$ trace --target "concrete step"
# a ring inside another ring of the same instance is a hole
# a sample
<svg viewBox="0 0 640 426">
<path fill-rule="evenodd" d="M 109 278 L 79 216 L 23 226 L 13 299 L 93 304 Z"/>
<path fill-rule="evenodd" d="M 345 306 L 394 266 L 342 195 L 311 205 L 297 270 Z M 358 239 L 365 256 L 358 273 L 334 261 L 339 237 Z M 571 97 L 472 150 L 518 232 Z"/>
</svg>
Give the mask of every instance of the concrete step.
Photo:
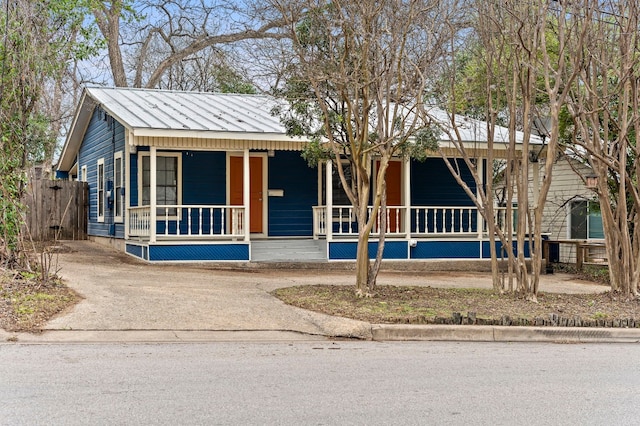
<svg viewBox="0 0 640 426">
<path fill-rule="evenodd" d="M 293 239 L 289 240 L 274 240 L 252 241 L 251 248 L 251 257 L 252 261 L 262 262 L 301 261 L 326 261 L 326 242 L 319 240 L 304 240 Z"/>
</svg>

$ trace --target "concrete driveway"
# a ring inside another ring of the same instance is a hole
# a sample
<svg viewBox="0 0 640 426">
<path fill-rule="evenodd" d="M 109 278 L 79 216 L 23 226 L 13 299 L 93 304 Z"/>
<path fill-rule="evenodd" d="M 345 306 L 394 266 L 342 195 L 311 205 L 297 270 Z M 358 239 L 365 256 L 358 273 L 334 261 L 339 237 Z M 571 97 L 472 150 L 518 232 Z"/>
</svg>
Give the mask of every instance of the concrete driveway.
<svg viewBox="0 0 640 426">
<path fill-rule="evenodd" d="M 250 269 L 242 270 L 214 269 L 201 264 L 159 265 L 147 264 L 116 251 L 88 241 L 63 242 L 71 251 L 59 255 L 59 273 L 84 299 L 70 311 L 52 320 L 46 325 L 45 330 L 106 331 L 138 330 L 143 331 L 258 331 L 295 332 L 303 335 L 369 337 L 371 332 L 370 324 L 311 312 L 286 305 L 268 293 L 279 287 L 309 284 L 352 284 L 354 277 L 351 271 Z M 379 277 L 379 285 L 427 285 L 435 287 L 468 287 L 491 288 L 491 281 L 489 273 L 382 272 Z M 586 293 L 604 291 L 606 287 L 576 280 L 569 274 L 542 275 L 541 291 Z"/>
</svg>

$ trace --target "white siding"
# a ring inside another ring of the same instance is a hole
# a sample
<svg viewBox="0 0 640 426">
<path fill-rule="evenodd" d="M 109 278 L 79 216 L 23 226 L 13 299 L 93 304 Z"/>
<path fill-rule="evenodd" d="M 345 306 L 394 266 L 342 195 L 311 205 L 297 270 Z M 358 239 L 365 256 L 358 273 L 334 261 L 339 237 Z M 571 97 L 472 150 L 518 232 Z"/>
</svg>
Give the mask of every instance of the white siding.
<svg viewBox="0 0 640 426">
<path fill-rule="evenodd" d="M 564 156 L 556 160 L 553 169 L 552 180 L 543 213 L 542 233 L 549 233 L 549 238 L 553 240 L 566 240 L 570 238 L 569 227 L 570 201 L 579 200 L 593 200 L 595 193 L 586 187 L 581 177 L 590 173 L 590 168 L 576 160 Z M 575 262 L 576 256 L 574 245 L 561 244 L 560 249 L 560 262 Z M 540 164 L 540 178 L 542 181 L 544 164 Z"/>
</svg>

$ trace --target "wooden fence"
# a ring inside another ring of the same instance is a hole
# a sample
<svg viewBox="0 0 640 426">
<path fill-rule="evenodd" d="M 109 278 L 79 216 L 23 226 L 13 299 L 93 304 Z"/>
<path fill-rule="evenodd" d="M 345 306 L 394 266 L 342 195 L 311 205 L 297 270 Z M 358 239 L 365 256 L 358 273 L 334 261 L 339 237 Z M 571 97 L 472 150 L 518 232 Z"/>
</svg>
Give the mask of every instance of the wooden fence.
<svg viewBox="0 0 640 426">
<path fill-rule="evenodd" d="M 77 240 L 86 239 L 87 231 L 88 187 L 86 182 L 40 179 L 31 181 L 24 201 L 27 208 L 25 225 L 31 238 L 36 241 L 44 241 L 58 239 Z"/>
</svg>

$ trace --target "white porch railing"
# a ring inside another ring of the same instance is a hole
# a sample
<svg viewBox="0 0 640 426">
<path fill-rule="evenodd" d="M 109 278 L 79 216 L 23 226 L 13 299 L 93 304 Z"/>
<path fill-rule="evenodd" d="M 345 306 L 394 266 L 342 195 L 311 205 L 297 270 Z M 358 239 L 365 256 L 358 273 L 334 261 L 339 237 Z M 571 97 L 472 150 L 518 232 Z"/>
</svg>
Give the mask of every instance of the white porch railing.
<svg viewBox="0 0 640 426">
<path fill-rule="evenodd" d="M 410 223 L 407 227 L 405 216 L 406 206 L 389 206 L 387 212 L 387 235 L 394 236 L 404 236 L 408 234 L 412 236 L 476 236 L 486 233 L 487 227 L 475 206 L 411 206 Z M 313 211 L 313 225 L 314 237 L 325 236 L 329 233 L 336 236 L 354 236 L 358 234 L 357 222 L 354 211 L 353 206 L 332 206 L 332 215 L 328 215 L 326 206 L 314 206 Z M 494 208 L 496 222 L 503 230 L 505 225 L 506 208 L 500 207 Z M 375 227 L 372 234 L 379 234 L 379 229 Z M 370 213 L 372 208 L 368 207 Z M 378 219 L 377 224 L 381 223 Z"/>
<path fill-rule="evenodd" d="M 244 221 L 244 206 L 181 205 L 157 205 L 155 233 L 156 237 L 182 237 L 186 236 L 203 237 L 218 237 L 239 238 L 245 236 Z M 151 210 L 149 206 L 142 207 L 132 207 L 128 209 L 129 219 L 129 235 L 137 237 L 151 237 Z"/>
<path fill-rule="evenodd" d="M 129 235 L 136 237 L 150 237 L 150 221 L 151 211 L 149 206 L 141 206 L 139 207 L 130 207 L 128 210 L 128 219 Z"/>
<path fill-rule="evenodd" d="M 332 225 L 332 234 L 337 235 L 358 235 L 358 226 L 355 212 L 353 206 L 333 206 L 330 218 L 327 216 L 327 206 L 313 206 L 313 217 L 314 237 L 323 235 L 327 235 L 327 227 Z M 406 233 L 405 218 L 406 207 L 402 206 L 388 206 L 386 213 L 386 235 L 403 235 Z M 380 212 L 378 212 L 378 216 L 371 233 L 373 235 L 379 234 L 381 222 Z M 371 214 L 374 207 L 368 206 L 368 218 Z"/>
<path fill-rule="evenodd" d="M 501 230 L 505 230 L 507 223 L 507 207 L 494 207 L 495 222 Z M 517 228 L 518 214 L 517 207 L 513 207 L 511 210 L 511 227 L 514 233 L 516 232 Z M 526 233 L 530 232 L 529 231 L 529 225 L 527 222 Z M 482 230 L 487 231 L 486 223 Z"/>
<path fill-rule="evenodd" d="M 412 234 L 429 234 L 448 235 L 477 234 L 477 223 L 478 219 L 477 208 L 465 206 L 430 206 L 426 207 L 412 207 Z"/>
</svg>

